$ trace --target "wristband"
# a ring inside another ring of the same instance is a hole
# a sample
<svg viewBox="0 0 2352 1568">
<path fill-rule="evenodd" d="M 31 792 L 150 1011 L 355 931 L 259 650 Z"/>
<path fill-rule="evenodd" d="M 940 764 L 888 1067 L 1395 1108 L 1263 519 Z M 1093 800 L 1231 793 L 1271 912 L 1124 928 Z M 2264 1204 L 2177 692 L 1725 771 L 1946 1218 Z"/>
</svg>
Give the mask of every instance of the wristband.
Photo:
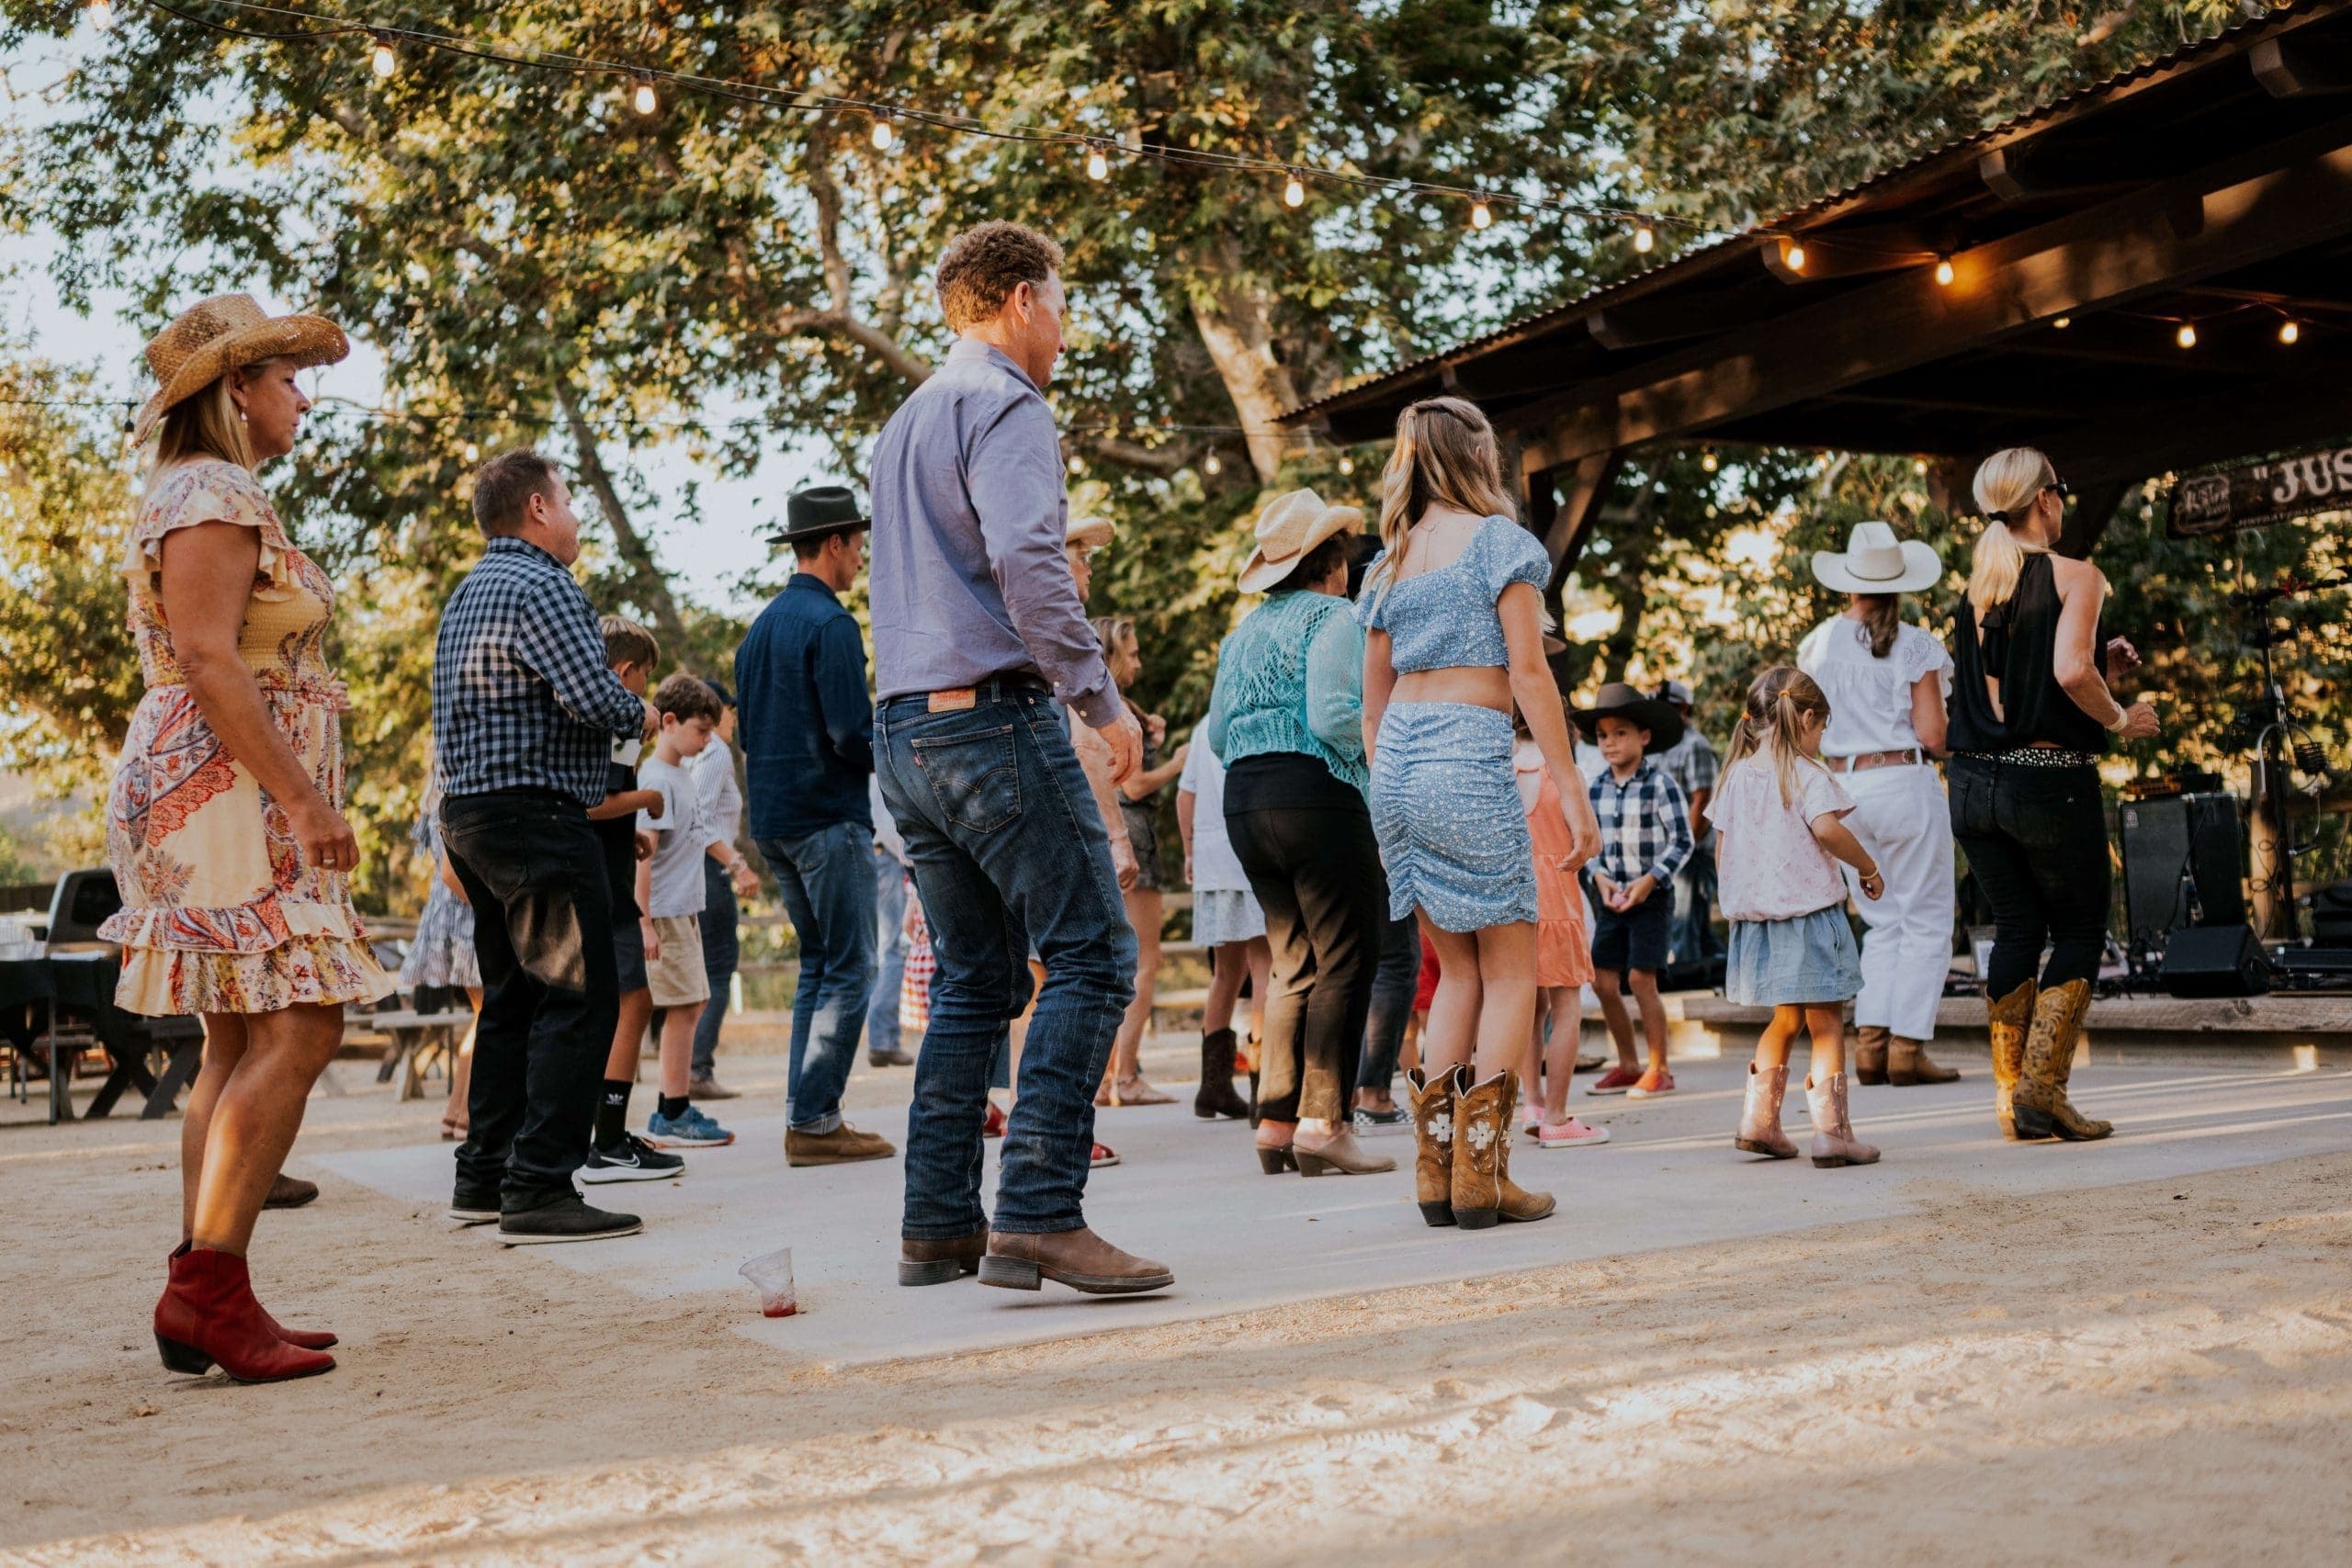
<svg viewBox="0 0 2352 1568">
<path fill-rule="evenodd" d="M 2112 721 L 2104 723 L 2103 727 L 2109 733 L 2119 733 L 2129 720 L 2129 708 L 2118 700 L 2118 713 Z"/>
</svg>

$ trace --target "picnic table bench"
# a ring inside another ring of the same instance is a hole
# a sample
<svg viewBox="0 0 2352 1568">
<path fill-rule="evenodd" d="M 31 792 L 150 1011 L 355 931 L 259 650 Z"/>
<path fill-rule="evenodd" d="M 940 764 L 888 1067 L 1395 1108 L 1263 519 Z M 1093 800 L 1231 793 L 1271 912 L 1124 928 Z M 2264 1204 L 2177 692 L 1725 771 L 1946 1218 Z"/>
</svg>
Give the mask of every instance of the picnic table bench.
<svg viewBox="0 0 2352 1568">
<path fill-rule="evenodd" d="M 447 1072 L 464 1032 L 472 1026 L 476 1015 L 467 1009 L 425 1013 L 409 1010 L 346 1013 L 346 1027 L 385 1034 L 389 1039 L 378 1066 L 376 1082 L 385 1083 L 401 1075 L 397 1099 L 402 1101 L 423 1098 L 423 1078 L 436 1055 Z"/>
</svg>

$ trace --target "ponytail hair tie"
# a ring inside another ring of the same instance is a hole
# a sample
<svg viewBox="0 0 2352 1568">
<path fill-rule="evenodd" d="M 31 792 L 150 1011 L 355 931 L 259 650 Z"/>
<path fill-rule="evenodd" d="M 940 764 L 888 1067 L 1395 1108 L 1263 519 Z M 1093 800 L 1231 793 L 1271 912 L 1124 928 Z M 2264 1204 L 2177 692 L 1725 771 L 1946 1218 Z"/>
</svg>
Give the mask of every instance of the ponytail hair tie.
<svg viewBox="0 0 2352 1568">
<path fill-rule="evenodd" d="M 2009 521 L 2009 515 L 2006 510 L 1996 510 L 1987 512 L 1985 515 L 1988 522 L 1999 524 L 2006 526 Z"/>
</svg>

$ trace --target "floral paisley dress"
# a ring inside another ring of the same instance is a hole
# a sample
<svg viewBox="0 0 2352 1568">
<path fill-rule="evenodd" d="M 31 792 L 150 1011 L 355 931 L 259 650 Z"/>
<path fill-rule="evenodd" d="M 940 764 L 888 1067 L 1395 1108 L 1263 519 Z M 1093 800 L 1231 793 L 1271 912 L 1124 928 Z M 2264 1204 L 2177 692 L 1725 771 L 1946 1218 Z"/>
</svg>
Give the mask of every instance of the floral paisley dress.
<svg viewBox="0 0 2352 1568">
<path fill-rule="evenodd" d="M 288 816 L 210 729 L 182 677 L 160 592 L 161 541 L 175 529 L 220 521 L 254 528 L 262 541 L 256 574 L 239 638 L 240 655 L 262 689 L 273 719 L 328 803 L 341 810 L 345 784 L 339 719 L 348 697 L 323 660 L 323 644 L 334 604 L 328 577 L 291 544 L 251 472 L 228 461 L 199 459 L 179 464 L 151 486 L 120 568 L 130 585 L 130 622 L 147 690 L 133 716 L 114 780 L 107 815 L 109 856 L 125 904 L 99 932 L 124 949 L 117 1004 L 138 1014 L 262 1013 L 298 1004 L 376 1000 L 394 987 L 375 959 L 349 896 L 347 874 L 306 863 Z"/>
</svg>

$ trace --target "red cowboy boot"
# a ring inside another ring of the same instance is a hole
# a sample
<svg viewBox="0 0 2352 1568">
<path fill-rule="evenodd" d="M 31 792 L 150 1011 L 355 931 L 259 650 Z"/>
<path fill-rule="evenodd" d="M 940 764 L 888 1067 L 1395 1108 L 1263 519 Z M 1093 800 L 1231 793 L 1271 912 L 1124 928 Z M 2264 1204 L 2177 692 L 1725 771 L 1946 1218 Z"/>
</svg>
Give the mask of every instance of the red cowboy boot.
<svg viewBox="0 0 2352 1568">
<path fill-rule="evenodd" d="M 167 1370 L 198 1375 L 217 1362 L 230 1378 L 242 1383 L 278 1381 L 324 1372 L 336 1365 L 333 1357 L 287 1343 L 272 1332 L 270 1321 L 253 1296 L 245 1258 L 223 1251 L 192 1247 L 171 1258 L 169 1283 L 154 1311 L 153 1325 L 158 1348 Z"/>
</svg>

